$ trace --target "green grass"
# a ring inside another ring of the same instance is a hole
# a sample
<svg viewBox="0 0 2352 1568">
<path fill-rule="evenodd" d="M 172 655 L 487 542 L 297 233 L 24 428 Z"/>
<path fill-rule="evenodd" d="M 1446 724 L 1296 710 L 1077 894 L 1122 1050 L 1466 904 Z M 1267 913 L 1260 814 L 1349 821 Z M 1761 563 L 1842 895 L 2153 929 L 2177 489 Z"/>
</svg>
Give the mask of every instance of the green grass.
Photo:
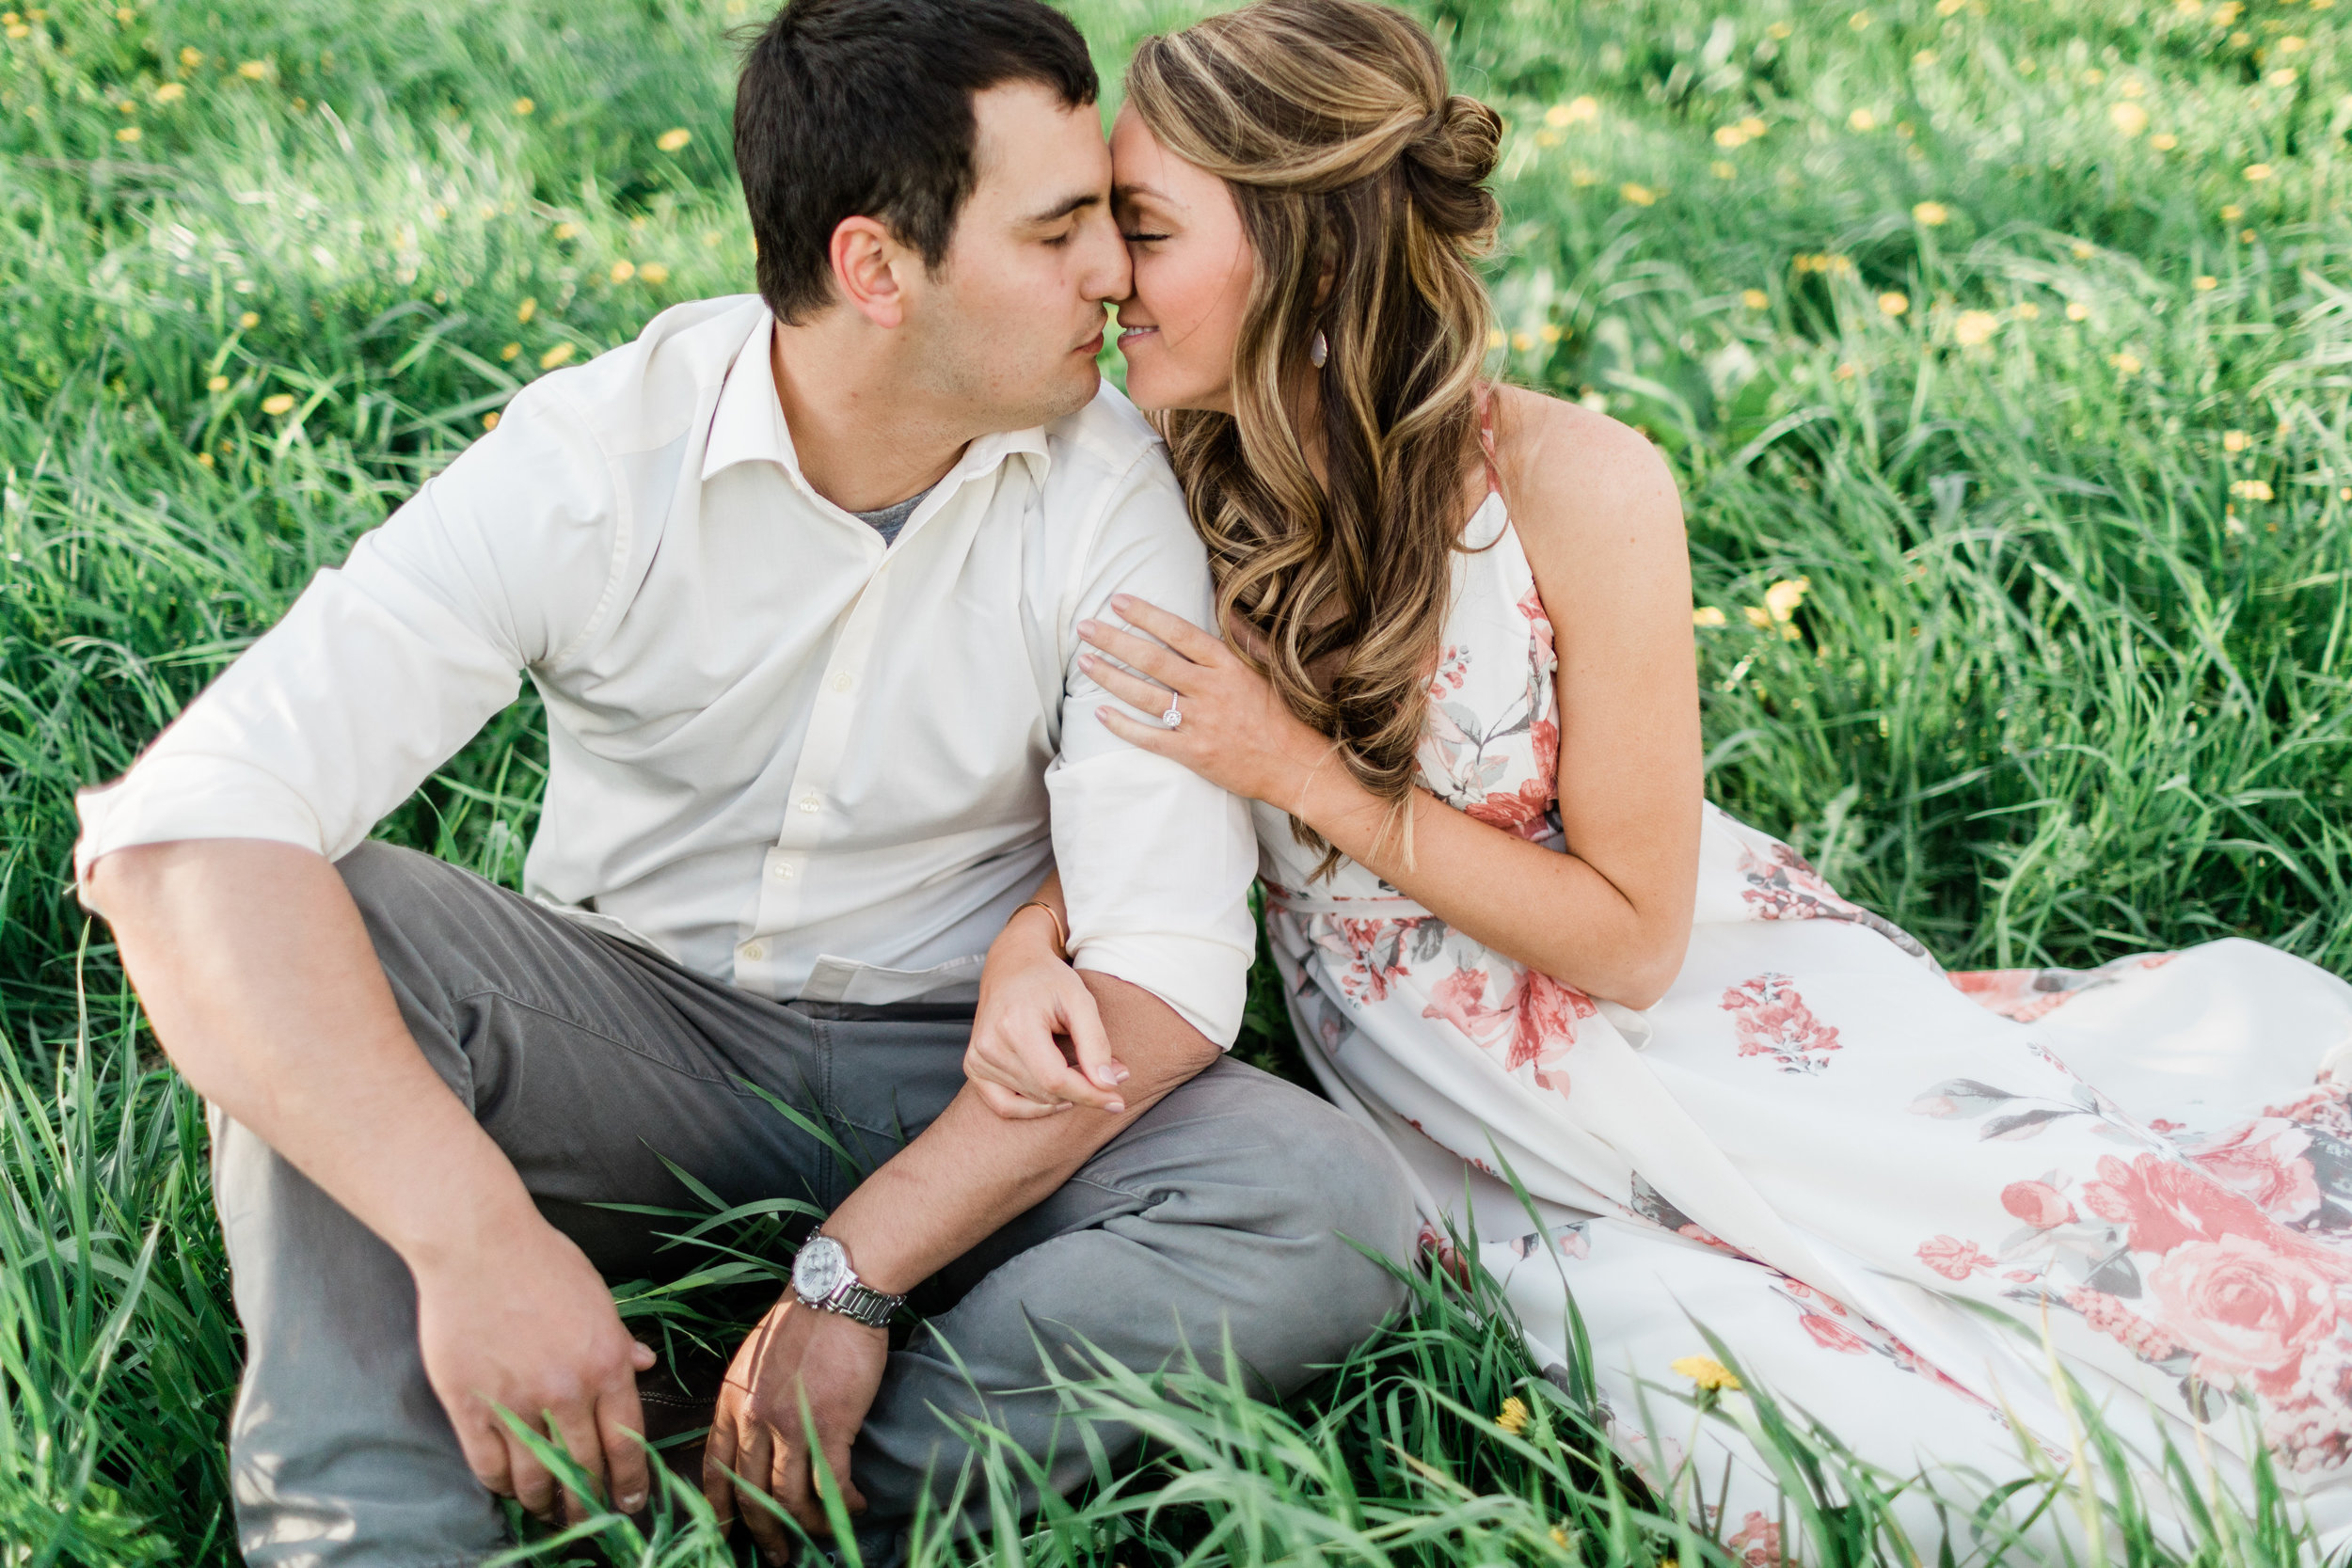
<svg viewBox="0 0 2352 1568">
<path fill-rule="evenodd" d="M 2078 962 L 2238 931 L 2352 971 L 2352 849 L 2344 805 L 2352 715 L 2352 222 L 2344 214 L 2352 63 L 2332 8 L 2034 0 L 1804 7 L 1761 0 L 1420 0 L 1469 89 L 1507 114 L 1502 367 L 1639 423 L 1671 454 L 1683 485 L 1699 581 L 1711 795 L 1810 853 L 1836 883 L 1918 932 L 1948 964 Z M 110 775 L 300 589 L 450 455 L 542 364 L 619 343 L 664 303 L 748 287 L 750 252 L 725 152 L 735 5 L 165 0 L 24 12 L 0 43 L 0 1562 L 230 1561 L 220 1435 L 238 1351 L 206 1189 L 200 1108 L 153 1055 L 106 946 L 66 886 L 73 788 Z M 1072 1399 L 1153 1431 L 1153 1464 L 977 1550 L 1076 1568 L 1275 1562 L 1730 1564 L 1680 1497 L 1656 1498 L 1599 1458 L 1585 1401 L 1534 1375 L 1484 1281 L 1421 1280 L 1415 1317 L 1282 1411 L 1211 1384 L 1091 1378 Z M 1761 1401 L 1736 1410 L 1789 1465 L 1788 1538 L 1804 1563 L 2026 1560 L 1954 1477 L 1947 1540 L 1900 1540 L 1874 1479 Z M 543 748 L 529 704 L 497 722 L 384 830 L 511 881 L 534 816 Z M 2099 1535 L 2113 1560 L 2270 1564 L 2311 1555 L 2267 1481 L 2245 1514 L 2217 1500 L 2169 1549 L 2125 1497 Z M 1072 8 L 1112 73 L 1134 36 L 1198 14 L 1198 4 L 1081 0 Z M 685 1497 L 651 1544 L 596 1526 L 616 1561 L 719 1560 Z M 2061 1477 L 2042 1474 L 1998 1517 L 2078 1507 Z M 1263 992 L 1250 1052 L 1279 1064 L 1288 1044 Z M 1003 1488 L 1017 1465 L 983 1440 L 977 1482 Z M 1807 585 L 1786 620 L 1762 610 L 1772 583 Z M 1491 1421 L 1513 1395 L 1534 1411 L 1516 1438 Z M 2197 1493 L 2194 1456 L 2158 1486 Z M 645 1302 L 691 1327 L 691 1301 Z"/>
</svg>

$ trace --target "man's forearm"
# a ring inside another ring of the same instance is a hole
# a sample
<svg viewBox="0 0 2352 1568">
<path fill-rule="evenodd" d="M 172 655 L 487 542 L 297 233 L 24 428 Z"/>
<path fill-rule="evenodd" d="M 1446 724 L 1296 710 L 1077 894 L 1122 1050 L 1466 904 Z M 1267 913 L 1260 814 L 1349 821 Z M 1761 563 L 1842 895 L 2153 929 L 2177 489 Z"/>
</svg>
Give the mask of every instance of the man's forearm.
<svg viewBox="0 0 2352 1568">
<path fill-rule="evenodd" d="M 196 1089 L 303 1172 L 414 1265 L 482 1243 L 505 1227 L 536 1216 L 516 1170 L 427 1062 L 405 1027 L 355 903 L 331 862 L 300 847 L 261 840 L 192 840 L 117 850 L 99 861 L 90 878 L 91 895 L 113 927 L 122 958 L 163 1049 Z"/>
<path fill-rule="evenodd" d="M 892 1293 L 906 1291 L 1054 1192 L 1118 1132 L 1164 1096 L 1216 1060 L 1220 1051 L 1158 997 L 1128 982 L 1097 973 L 1083 974 L 1118 1056 L 1133 1074 L 1121 1087 L 1126 1110 L 1118 1116 L 1080 1105 L 1058 1116 L 1023 1120 L 1002 1118 L 980 1102 L 969 1083 L 934 1122 L 857 1188 L 822 1227 L 845 1244 L 861 1277 L 873 1288 Z"/>
</svg>

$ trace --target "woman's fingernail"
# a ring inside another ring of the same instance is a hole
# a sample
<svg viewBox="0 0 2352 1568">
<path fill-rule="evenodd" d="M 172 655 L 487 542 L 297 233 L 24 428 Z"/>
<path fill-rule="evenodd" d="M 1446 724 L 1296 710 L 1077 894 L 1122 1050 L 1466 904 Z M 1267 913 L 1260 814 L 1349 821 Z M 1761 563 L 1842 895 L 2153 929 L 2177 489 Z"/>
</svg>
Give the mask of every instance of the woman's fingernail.
<svg viewBox="0 0 2352 1568">
<path fill-rule="evenodd" d="M 1077 623 L 1076 629 L 1082 636 L 1090 637 L 1099 631 L 1100 627 L 1096 622 L 1091 619 L 1085 619 Z"/>
<path fill-rule="evenodd" d="M 1108 1076 L 1113 1085 L 1126 1082 L 1130 1075 L 1129 1070 L 1120 1065 L 1113 1064 L 1108 1068 Z"/>
<path fill-rule="evenodd" d="M 1122 1101 L 1113 1100 L 1105 1107 L 1108 1113 L 1114 1115 L 1120 1115 L 1124 1113 L 1125 1107 Z"/>
<path fill-rule="evenodd" d="M 1091 669 L 1097 661 L 1094 655 L 1082 651 L 1078 656 L 1078 661 L 1082 667 Z"/>
<path fill-rule="evenodd" d="M 1131 608 L 1135 601 L 1132 596 L 1123 593 L 1120 593 L 1112 595 L 1110 602 L 1114 607 L 1122 612 Z"/>
</svg>

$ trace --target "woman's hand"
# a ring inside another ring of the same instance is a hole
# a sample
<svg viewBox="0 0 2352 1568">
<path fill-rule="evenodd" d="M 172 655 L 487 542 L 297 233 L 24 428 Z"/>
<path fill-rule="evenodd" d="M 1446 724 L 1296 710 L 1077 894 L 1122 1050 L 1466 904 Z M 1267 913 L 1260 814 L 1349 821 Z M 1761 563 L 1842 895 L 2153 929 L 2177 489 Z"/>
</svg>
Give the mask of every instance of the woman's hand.
<svg viewBox="0 0 2352 1568">
<path fill-rule="evenodd" d="M 1126 1109 L 1118 1089 L 1129 1070 L 1113 1058 L 1092 993 L 1055 943 L 1054 927 L 1044 911 L 1025 905 L 992 945 L 984 966 L 975 1023 L 964 1061 L 966 1075 L 982 1102 L 1003 1118 L 1023 1119 L 1050 1116 L 1082 1103 L 1118 1116 Z M 1072 1042 L 1066 1054 L 1060 1040 Z"/>
<path fill-rule="evenodd" d="M 1179 718 L 1176 725 L 1142 723 L 1108 706 L 1096 710 L 1106 727 L 1144 750 L 1172 758 L 1233 794 L 1267 802 L 1306 818 L 1305 797 L 1320 770 L 1351 780 L 1344 768 L 1326 769 L 1335 752 L 1330 741 L 1296 718 L 1265 679 L 1216 638 L 1178 616 L 1126 594 L 1116 594 L 1110 604 L 1128 622 L 1158 638 L 1165 646 L 1091 620 L 1078 623 L 1080 638 L 1113 658 L 1082 652 L 1079 664 L 1107 692 L 1154 716 L 1163 716 L 1173 703 Z"/>
</svg>

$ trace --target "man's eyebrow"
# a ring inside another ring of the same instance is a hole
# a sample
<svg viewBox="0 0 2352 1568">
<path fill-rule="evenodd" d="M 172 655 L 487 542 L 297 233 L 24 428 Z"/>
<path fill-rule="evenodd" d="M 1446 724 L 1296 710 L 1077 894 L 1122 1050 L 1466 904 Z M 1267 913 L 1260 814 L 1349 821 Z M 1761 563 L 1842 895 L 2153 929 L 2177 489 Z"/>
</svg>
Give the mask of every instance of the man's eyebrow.
<svg viewBox="0 0 2352 1568">
<path fill-rule="evenodd" d="M 1027 225 L 1040 227 L 1053 224 L 1074 214 L 1100 204 L 1104 198 L 1100 191 L 1089 191 L 1073 195 L 1052 208 L 1034 214 L 1024 220 Z"/>
<path fill-rule="evenodd" d="M 1148 198 L 1165 201 L 1168 199 L 1165 194 L 1155 187 L 1147 183 L 1136 182 L 1115 186 L 1112 195 L 1115 203 L 1124 203 L 1139 198 Z"/>
</svg>

